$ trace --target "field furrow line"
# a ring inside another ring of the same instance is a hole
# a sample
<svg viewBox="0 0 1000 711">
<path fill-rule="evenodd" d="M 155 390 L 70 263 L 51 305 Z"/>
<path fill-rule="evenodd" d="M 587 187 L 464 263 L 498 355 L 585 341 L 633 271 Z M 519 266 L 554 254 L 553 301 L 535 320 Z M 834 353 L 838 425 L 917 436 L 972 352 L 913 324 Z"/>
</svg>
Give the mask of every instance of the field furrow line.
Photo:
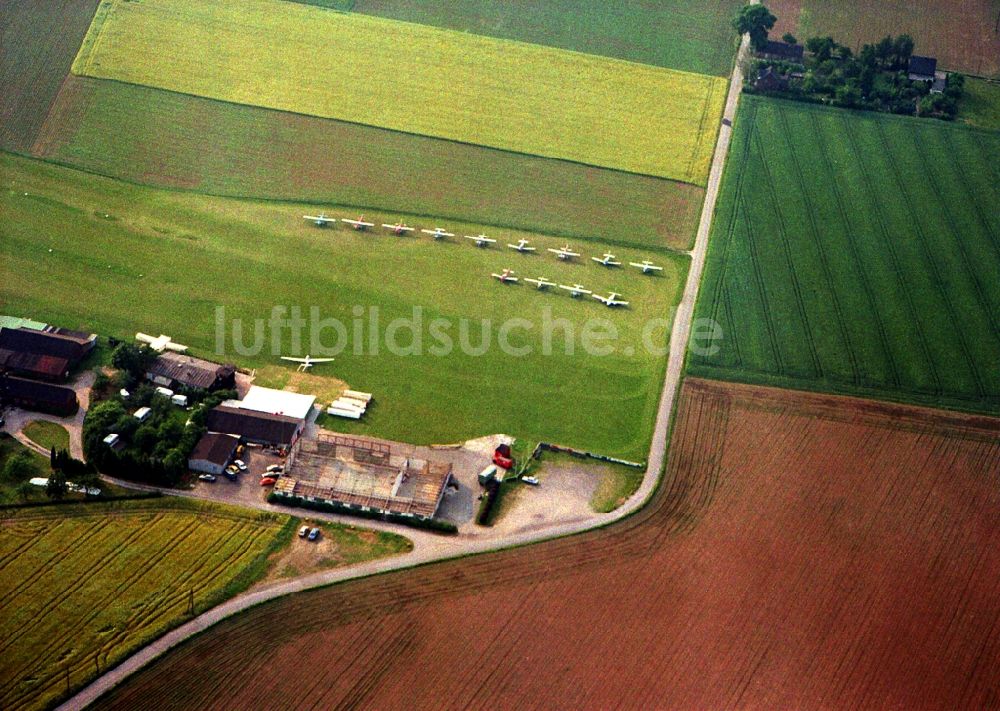
<svg viewBox="0 0 1000 711">
<path fill-rule="evenodd" d="M 805 333 L 805 338 L 809 349 L 814 371 L 817 377 L 823 378 L 823 372 L 803 298 L 801 285 L 794 264 L 788 238 L 786 224 L 779 206 L 779 201 L 772 174 L 765 160 L 761 160 L 764 182 L 771 199 L 772 213 L 778 226 L 778 231 L 796 302 L 796 308 Z M 763 157 L 765 151 L 759 131 L 756 136 L 758 149 Z"/>
<path fill-rule="evenodd" d="M 957 158 L 952 164 L 966 194 L 970 196 L 970 202 L 975 211 L 978 220 L 989 237 L 995 255 L 1000 259 L 1000 239 L 991 221 L 986 217 L 979 200 L 975 198 L 975 193 L 969 181 L 964 162 Z M 955 145 L 952 131 L 943 131 L 947 145 L 948 151 L 952 156 L 958 156 L 958 151 Z M 985 165 L 992 167 L 997 161 L 984 160 L 977 163 L 977 167 Z M 1000 184 L 1000 177 L 997 177 L 994 185 Z"/>
<path fill-rule="evenodd" d="M 840 188 L 838 186 L 829 152 L 829 148 L 824 138 L 814 111 L 807 112 L 814 132 L 817 137 L 826 178 L 829 183 L 850 247 L 852 257 L 870 307 L 870 313 L 879 334 L 880 344 L 890 369 L 890 384 L 898 389 L 901 383 L 897 364 L 889 342 L 886 328 L 881 316 L 881 312 L 852 231 L 852 227 Z"/>
<path fill-rule="evenodd" d="M 941 199 L 942 190 L 933 168 L 934 163 L 927 154 L 925 141 L 911 135 L 913 145 L 922 162 L 926 166 L 924 174 L 928 177 L 938 204 L 945 217 L 945 223 L 954 243 L 958 246 L 964 269 L 972 281 L 979 301 L 992 326 L 991 334 L 996 341 L 1000 336 L 1000 320 L 992 303 L 986 295 L 986 289 L 974 267 L 962 232 L 955 227 L 956 222 L 948 201 Z M 956 170 L 970 203 L 974 206 L 978 220 L 988 233 L 996 255 L 1000 257 L 995 237 L 980 211 L 978 204 L 961 170 L 957 165 L 961 161 L 956 161 Z M 953 156 L 955 147 L 949 143 Z"/>
<path fill-rule="evenodd" d="M 946 282 L 941 274 L 933 255 L 929 251 L 926 235 L 920 222 L 912 218 L 912 214 L 908 213 L 918 238 L 921 253 L 935 285 L 945 303 L 965 358 L 974 379 L 977 395 L 981 398 L 985 395 L 981 375 L 966 339 L 964 329 L 959 326 L 962 322 L 950 295 Z M 936 362 L 931 358 L 925 335 L 907 283 L 903 282 L 900 286 L 906 297 L 922 347 L 927 355 L 931 372 L 937 385 L 939 395 L 942 391 Z M 877 132 L 885 154 L 890 164 L 893 179 L 908 204 L 912 204 L 912 199 L 900 175 L 899 169 L 880 124 L 877 124 Z M 901 269 L 897 254 L 878 205 L 874 203 L 874 214 L 897 275 L 904 273 Z M 862 174 L 872 194 L 876 194 L 874 184 L 857 146 L 855 138 L 850 129 L 850 123 L 842 120 L 852 149 L 857 157 Z"/>
<path fill-rule="evenodd" d="M 829 261 L 816 220 L 815 208 L 807 190 L 801 187 L 801 193 L 806 209 L 810 237 L 816 248 L 820 263 L 827 292 L 835 311 L 838 330 L 846 351 L 852 373 L 852 382 L 856 385 L 860 384 L 861 376 L 856 352 L 846 325 L 847 321 L 834 281 Z M 791 159 L 798 185 L 803 186 L 807 184 L 795 146 L 792 140 L 786 113 L 782 106 L 777 106 L 777 112 L 781 125 L 785 148 Z"/>
<path fill-rule="evenodd" d="M 743 218 L 749 255 L 751 259 L 754 279 L 762 308 L 762 314 L 764 318 L 768 337 L 775 360 L 776 366 L 776 372 L 779 376 L 786 374 L 770 306 L 767 295 L 763 269 L 761 265 L 755 242 L 752 236 L 754 227 L 750 218 L 747 206 L 744 201 L 741 211 Z"/>
</svg>

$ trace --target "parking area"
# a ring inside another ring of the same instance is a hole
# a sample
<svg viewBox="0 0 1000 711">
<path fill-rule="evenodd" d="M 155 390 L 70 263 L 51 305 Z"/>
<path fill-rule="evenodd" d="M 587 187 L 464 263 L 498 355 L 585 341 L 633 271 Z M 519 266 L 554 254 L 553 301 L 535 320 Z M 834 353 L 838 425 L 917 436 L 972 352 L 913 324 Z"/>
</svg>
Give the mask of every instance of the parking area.
<svg viewBox="0 0 1000 711">
<path fill-rule="evenodd" d="M 245 445 L 237 456 L 248 468 L 237 475 L 237 479 L 234 483 L 223 476 L 218 476 L 215 482 L 206 482 L 195 479 L 194 486 L 196 493 L 210 498 L 248 504 L 257 503 L 265 500 L 271 487 L 261 487 L 260 482 L 270 465 L 283 466 L 286 460 L 274 450 L 254 445 Z"/>
</svg>

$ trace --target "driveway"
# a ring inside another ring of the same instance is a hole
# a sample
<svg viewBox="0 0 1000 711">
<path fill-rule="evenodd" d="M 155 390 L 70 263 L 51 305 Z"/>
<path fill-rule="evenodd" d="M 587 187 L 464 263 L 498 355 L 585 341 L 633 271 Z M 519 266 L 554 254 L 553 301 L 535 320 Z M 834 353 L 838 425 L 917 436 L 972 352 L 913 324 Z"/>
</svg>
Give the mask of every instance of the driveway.
<svg viewBox="0 0 1000 711">
<path fill-rule="evenodd" d="M 73 417 L 62 417 L 14 408 L 6 410 L 4 430 L 26 446 L 48 457 L 49 451 L 37 445 L 23 434 L 22 429 L 32 421 L 47 421 L 57 423 L 66 428 L 70 437 L 70 453 L 74 458 L 83 460 L 82 431 L 83 421 L 90 402 L 90 391 L 96 376 L 95 371 L 87 371 L 77 375 L 68 385 L 74 389 L 81 407 Z"/>
</svg>

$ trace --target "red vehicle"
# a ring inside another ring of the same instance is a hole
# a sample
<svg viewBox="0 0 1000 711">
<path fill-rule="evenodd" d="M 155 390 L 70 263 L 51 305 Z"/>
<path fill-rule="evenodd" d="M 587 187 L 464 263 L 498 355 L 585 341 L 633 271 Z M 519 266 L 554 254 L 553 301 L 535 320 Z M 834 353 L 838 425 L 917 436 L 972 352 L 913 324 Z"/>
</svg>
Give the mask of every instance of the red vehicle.
<svg viewBox="0 0 1000 711">
<path fill-rule="evenodd" d="M 505 443 L 498 446 L 495 450 L 493 457 L 493 463 L 505 469 L 511 469 L 515 466 L 515 461 L 512 455 L 511 449 L 509 445 Z"/>
<path fill-rule="evenodd" d="M 260 480 L 260 486 L 272 486 L 276 483 L 276 479 L 272 477 L 265 477 Z"/>
</svg>

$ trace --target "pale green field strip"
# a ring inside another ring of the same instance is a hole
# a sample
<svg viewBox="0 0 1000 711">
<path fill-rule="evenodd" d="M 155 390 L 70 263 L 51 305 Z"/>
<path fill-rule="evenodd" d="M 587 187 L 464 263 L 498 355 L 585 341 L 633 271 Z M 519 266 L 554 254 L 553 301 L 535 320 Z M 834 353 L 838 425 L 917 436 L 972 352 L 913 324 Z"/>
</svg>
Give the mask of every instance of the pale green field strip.
<svg viewBox="0 0 1000 711">
<path fill-rule="evenodd" d="M 331 12 L 313 7 L 268 0 L 202 2 L 153 0 L 136 3 L 110 0 L 102 5 L 74 63 L 74 72 L 234 102 L 348 121 L 704 185 L 727 84 L 723 78 L 687 73 L 513 41 L 495 39 L 380 18 Z"/>
</svg>

